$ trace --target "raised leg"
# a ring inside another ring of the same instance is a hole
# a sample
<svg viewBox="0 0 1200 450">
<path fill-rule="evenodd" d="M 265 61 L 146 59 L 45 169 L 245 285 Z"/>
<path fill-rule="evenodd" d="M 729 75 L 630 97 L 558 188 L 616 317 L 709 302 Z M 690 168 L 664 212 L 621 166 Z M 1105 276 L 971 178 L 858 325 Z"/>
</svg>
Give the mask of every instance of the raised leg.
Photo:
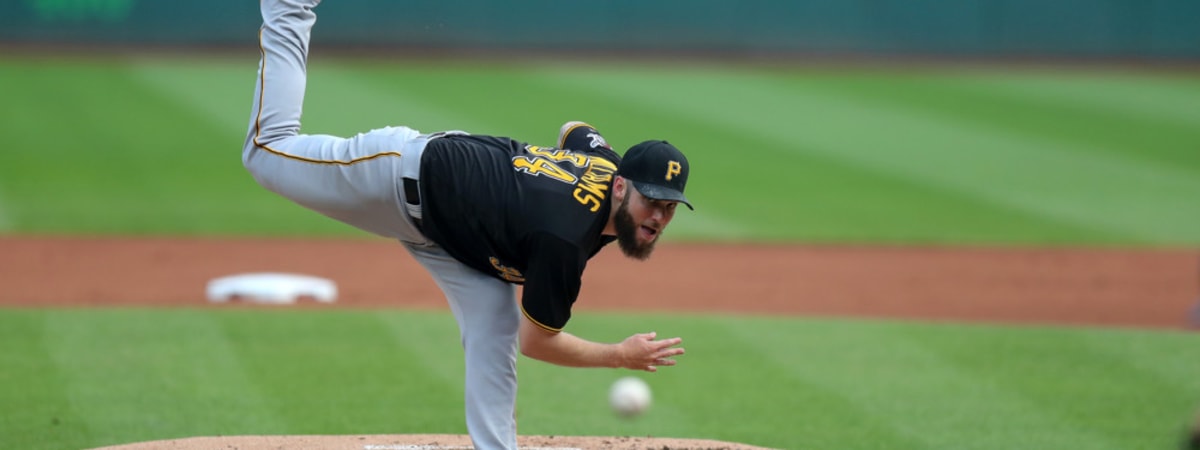
<svg viewBox="0 0 1200 450">
<path fill-rule="evenodd" d="M 262 186 L 314 211 L 372 233 L 408 242 L 425 243 L 425 239 L 416 229 L 404 209 L 403 189 L 398 187 L 402 176 L 415 175 L 427 137 L 408 127 L 386 127 L 347 138 L 325 135 L 300 135 L 302 110 L 306 87 L 307 60 L 311 31 L 317 18 L 313 10 L 319 0 L 262 0 L 261 5 L 263 24 L 260 30 L 261 57 L 249 126 L 242 154 L 243 164 Z"/>
</svg>

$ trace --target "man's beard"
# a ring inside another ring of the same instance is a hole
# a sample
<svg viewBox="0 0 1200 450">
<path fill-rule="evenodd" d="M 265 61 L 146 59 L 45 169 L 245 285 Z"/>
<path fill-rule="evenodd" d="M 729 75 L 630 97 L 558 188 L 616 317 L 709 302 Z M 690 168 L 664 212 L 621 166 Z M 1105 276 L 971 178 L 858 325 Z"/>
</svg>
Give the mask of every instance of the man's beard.
<svg viewBox="0 0 1200 450">
<path fill-rule="evenodd" d="M 617 236 L 617 241 L 620 248 L 625 255 L 632 258 L 640 260 L 645 260 L 649 258 L 657 241 L 657 238 L 647 243 L 638 243 L 637 234 L 640 225 L 635 223 L 630 213 L 628 212 L 629 192 L 627 192 L 621 206 L 616 213 L 614 217 L 614 226 Z"/>
</svg>

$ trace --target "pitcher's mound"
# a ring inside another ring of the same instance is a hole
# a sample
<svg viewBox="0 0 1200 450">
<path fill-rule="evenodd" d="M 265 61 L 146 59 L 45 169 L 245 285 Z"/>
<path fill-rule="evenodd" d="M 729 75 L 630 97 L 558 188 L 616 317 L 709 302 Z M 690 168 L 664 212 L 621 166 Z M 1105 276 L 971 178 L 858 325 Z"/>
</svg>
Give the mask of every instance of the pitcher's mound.
<svg viewBox="0 0 1200 450">
<path fill-rule="evenodd" d="M 462 435 L 411 434 L 407 435 L 341 435 L 251 436 L 198 437 L 145 442 L 105 447 L 95 450 L 207 450 L 211 449 L 234 450 L 465 450 L 474 448 L 468 436 Z M 735 450 L 767 450 L 763 447 L 712 440 L 644 437 L 532 436 L 522 436 L 517 439 L 521 449 L 536 450 L 644 449 L 649 450 L 679 449 L 698 450 L 720 449 Z"/>
</svg>

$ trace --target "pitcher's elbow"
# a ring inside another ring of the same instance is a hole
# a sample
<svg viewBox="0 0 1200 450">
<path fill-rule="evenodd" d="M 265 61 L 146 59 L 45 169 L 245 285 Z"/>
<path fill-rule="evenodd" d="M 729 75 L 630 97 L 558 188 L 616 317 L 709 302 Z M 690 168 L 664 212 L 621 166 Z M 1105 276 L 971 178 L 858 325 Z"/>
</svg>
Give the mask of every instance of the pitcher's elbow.
<svg viewBox="0 0 1200 450">
<path fill-rule="evenodd" d="M 539 352 L 537 351 L 536 346 L 529 342 L 525 339 L 520 339 L 518 346 L 520 353 L 524 356 L 534 359 L 540 360 L 539 356 Z"/>
</svg>

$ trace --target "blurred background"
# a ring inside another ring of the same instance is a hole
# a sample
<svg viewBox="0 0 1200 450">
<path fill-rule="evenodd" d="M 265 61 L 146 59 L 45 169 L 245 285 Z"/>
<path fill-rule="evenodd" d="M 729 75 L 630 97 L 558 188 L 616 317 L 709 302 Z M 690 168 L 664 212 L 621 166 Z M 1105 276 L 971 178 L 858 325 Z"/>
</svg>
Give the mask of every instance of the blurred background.
<svg viewBox="0 0 1200 450">
<path fill-rule="evenodd" d="M 504 2 L 482 0 L 420 1 L 355 0 L 326 2 L 321 8 L 321 43 L 449 51 L 514 50 L 566 50 L 713 53 L 729 56 L 772 55 L 995 57 L 1096 58 L 1148 61 L 1194 61 L 1200 54 L 1200 4 L 1190 0 L 963 0 L 950 2 L 935 0 L 766 0 L 749 2 L 726 0 L 619 0 L 582 4 L 543 0 Z M 0 41 L 10 44 L 246 45 L 247 35 L 258 27 L 257 2 L 238 0 L 179 2 L 140 0 L 6 0 L 0 3 Z"/>
</svg>

